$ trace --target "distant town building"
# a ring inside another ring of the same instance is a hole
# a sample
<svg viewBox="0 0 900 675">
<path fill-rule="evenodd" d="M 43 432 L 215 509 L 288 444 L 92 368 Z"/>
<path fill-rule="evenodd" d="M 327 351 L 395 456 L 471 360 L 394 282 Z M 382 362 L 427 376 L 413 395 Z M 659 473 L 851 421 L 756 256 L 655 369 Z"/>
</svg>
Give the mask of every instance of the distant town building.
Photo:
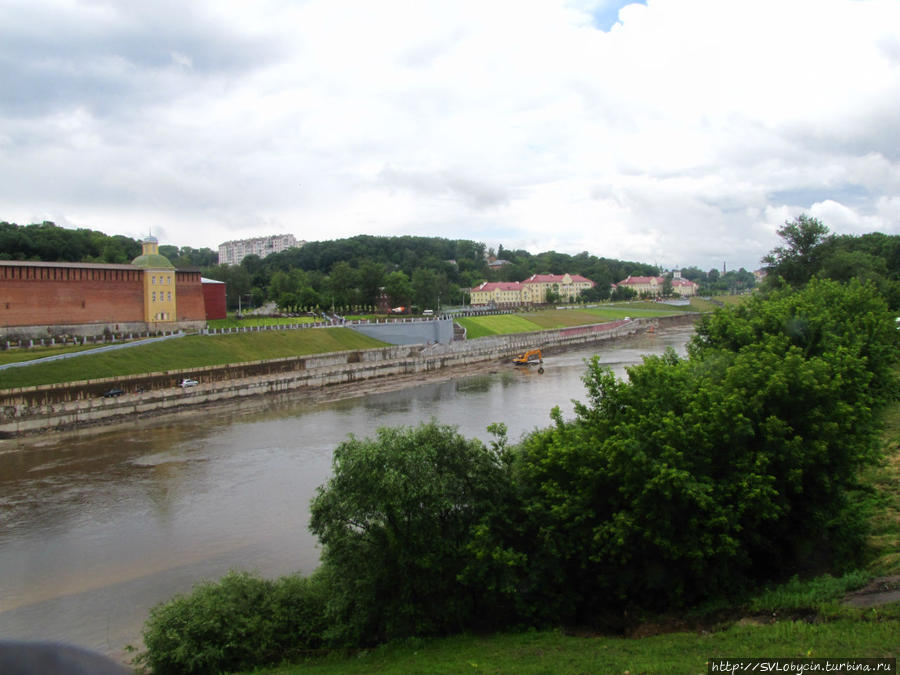
<svg viewBox="0 0 900 675">
<path fill-rule="evenodd" d="M 218 264 L 238 265 L 247 255 L 256 255 L 263 258 L 271 254 L 283 251 L 289 248 L 302 246 L 306 241 L 298 241 L 292 234 L 284 234 L 230 241 L 220 244 L 218 250 Z"/>
<path fill-rule="evenodd" d="M 561 301 L 572 302 L 585 290 L 595 286 L 594 282 L 582 276 L 566 274 L 560 275 L 544 274 L 546 275 L 534 275 L 521 282 L 485 282 L 469 291 L 471 305 L 498 306 L 517 306 L 543 303 L 547 301 L 548 291 L 554 293 Z"/>
<path fill-rule="evenodd" d="M 511 306 L 518 306 L 522 304 L 522 284 L 518 282 L 484 282 L 477 287 L 470 289 L 470 305 L 489 305 L 498 307 Z"/>
<path fill-rule="evenodd" d="M 652 296 L 661 296 L 663 287 L 665 280 L 664 276 L 629 276 L 613 286 L 629 287 L 639 295 Z M 694 282 L 681 278 L 681 272 L 676 270 L 671 281 L 673 293 L 683 297 L 689 297 L 695 295 L 699 286 Z"/>
</svg>

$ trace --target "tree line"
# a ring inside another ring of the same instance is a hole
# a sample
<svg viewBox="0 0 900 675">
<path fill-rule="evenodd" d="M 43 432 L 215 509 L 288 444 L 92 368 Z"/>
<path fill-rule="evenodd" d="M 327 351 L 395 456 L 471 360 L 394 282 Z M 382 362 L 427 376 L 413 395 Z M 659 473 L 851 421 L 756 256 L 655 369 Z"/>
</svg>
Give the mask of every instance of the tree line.
<svg viewBox="0 0 900 675">
<path fill-rule="evenodd" d="M 518 282 L 534 274 L 579 274 L 595 281 L 598 287 L 589 299 L 609 298 L 609 285 L 630 275 L 656 274 L 656 267 L 647 264 L 602 258 L 584 252 L 572 255 L 551 251 L 533 255 L 525 251 L 506 251 L 500 246 L 499 255 L 508 255 L 510 264 L 494 268 L 488 262 L 498 256 L 481 242 L 437 237 L 360 235 L 351 238 L 312 242 L 261 258 L 255 255 L 245 257 L 239 265 L 218 265 L 218 254 L 213 250 L 160 244 L 159 251 L 177 267 L 198 267 L 206 277 L 226 282 L 228 308 L 234 309 L 274 302 L 282 310 L 291 312 L 314 308 L 375 307 L 383 289 L 392 304 L 425 308 L 466 303 L 468 290 L 484 281 L 510 280 L 513 271 Z M 121 235 L 111 236 L 89 229 L 68 229 L 46 222 L 22 226 L 5 222 L 0 223 L 0 259 L 109 263 L 128 263 L 141 252 L 141 242 Z"/>
<path fill-rule="evenodd" d="M 75 229 L 63 228 L 47 220 L 39 224 L 19 225 L 0 220 L 0 260 L 4 260 L 127 264 L 142 253 L 142 242 L 122 235 L 110 235 L 97 231 L 84 228 Z M 165 256 L 177 267 L 207 267 L 217 263 L 218 254 L 208 248 L 198 249 L 168 245 L 159 245 L 160 253 Z"/>
<path fill-rule="evenodd" d="M 413 236 L 391 237 L 363 235 L 344 239 L 313 242 L 265 257 L 249 256 L 236 266 L 219 266 L 217 251 L 161 244 L 160 251 L 177 267 L 200 268 L 204 276 L 226 282 L 227 302 L 230 309 L 273 302 L 285 311 L 300 311 L 305 308 L 374 307 L 383 288 L 392 304 L 428 308 L 465 303 L 468 290 L 484 281 L 521 281 L 535 274 L 579 274 L 595 282 L 596 286 L 581 297 L 586 301 L 609 300 L 612 284 L 631 276 L 657 275 L 660 271 L 652 265 L 600 257 L 584 252 L 573 255 L 551 251 L 536 254 L 500 247 L 495 251 L 476 241 Z M 893 308 L 900 308 L 900 236 L 875 233 L 860 235 L 833 235 L 819 220 L 803 215 L 778 230 L 783 242 L 762 260 L 768 274 L 766 285 L 781 283 L 795 286 L 817 275 L 842 281 L 858 278 L 872 281 Z M 66 229 L 47 221 L 23 226 L 0 221 L 0 259 L 109 263 L 128 263 L 141 252 L 141 242 L 121 235 L 110 235 L 87 229 Z M 743 292 L 754 288 L 755 276 L 745 269 L 721 271 L 687 267 L 681 269 L 682 277 L 698 283 L 700 295 Z M 498 265 L 489 265 L 490 260 L 506 261 Z"/>
<path fill-rule="evenodd" d="M 827 243 L 827 232 L 809 242 L 806 224 L 794 222 L 780 234 L 786 243 L 772 252 L 768 286 L 740 305 L 724 307 L 702 318 L 683 358 L 671 351 L 645 358 L 620 381 L 595 357 L 584 375 L 586 399 L 575 406 L 575 419 L 565 420 L 557 407 L 550 411 L 551 424 L 512 442 L 500 420 L 489 428 L 494 440 L 486 445 L 434 420 L 416 427 L 381 428 L 373 438 L 347 438 L 333 453 L 333 475 L 312 500 L 310 528 L 322 544 L 322 565 L 310 578 L 292 576 L 273 581 L 235 573 L 155 608 L 144 630 L 145 660 L 157 673 L 239 670 L 324 648 L 359 647 L 407 637 L 528 626 L 578 625 L 593 629 L 620 629 L 641 612 L 690 607 L 712 599 L 735 599 L 759 585 L 800 574 L 851 569 L 866 557 L 866 512 L 875 497 L 859 488 L 859 471 L 881 460 L 880 424 L 884 408 L 897 397 L 898 332 L 887 300 L 875 279 L 823 279 L 816 250 Z M 778 271 L 796 271 L 789 280 Z"/>
</svg>

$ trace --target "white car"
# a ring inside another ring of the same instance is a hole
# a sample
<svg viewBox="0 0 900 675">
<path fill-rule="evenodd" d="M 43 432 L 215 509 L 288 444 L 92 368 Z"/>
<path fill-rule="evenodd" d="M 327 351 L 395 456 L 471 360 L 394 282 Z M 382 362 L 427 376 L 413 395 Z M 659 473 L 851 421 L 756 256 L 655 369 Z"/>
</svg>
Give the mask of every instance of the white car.
<svg viewBox="0 0 900 675">
<path fill-rule="evenodd" d="M 197 386 L 199 383 L 196 379 L 184 378 L 179 382 L 179 386 L 183 388 Z"/>
</svg>

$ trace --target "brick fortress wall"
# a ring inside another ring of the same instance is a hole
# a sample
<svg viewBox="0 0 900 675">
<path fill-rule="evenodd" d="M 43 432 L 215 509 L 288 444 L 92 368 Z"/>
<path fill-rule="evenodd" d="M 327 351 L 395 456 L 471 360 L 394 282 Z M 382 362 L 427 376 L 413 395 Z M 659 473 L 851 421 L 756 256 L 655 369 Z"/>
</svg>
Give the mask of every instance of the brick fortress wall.
<svg viewBox="0 0 900 675">
<path fill-rule="evenodd" d="M 11 337 L 45 336 L 49 333 L 95 334 L 92 325 L 113 331 L 144 330 L 143 270 L 129 265 L 92 265 L 86 264 L 0 261 L 0 331 Z M 176 271 L 176 301 L 177 317 L 171 327 L 188 322 L 205 322 L 206 316 L 200 271 Z"/>
<path fill-rule="evenodd" d="M 143 271 L 126 265 L 89 267 L 63 264 L 15 264 L 0 263 L 0 326 L 24 326 L 44 324 L 56 325 L 143 321 Z"/>
</svg>

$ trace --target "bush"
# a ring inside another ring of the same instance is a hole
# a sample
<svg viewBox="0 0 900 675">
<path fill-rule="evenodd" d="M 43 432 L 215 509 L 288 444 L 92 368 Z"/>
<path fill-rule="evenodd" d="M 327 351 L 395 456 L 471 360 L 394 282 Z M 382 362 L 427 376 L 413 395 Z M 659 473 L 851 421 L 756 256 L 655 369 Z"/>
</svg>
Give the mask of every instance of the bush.
<svg viewBox="0 0 900 675">
<path fill-rule="evenodd" d="M 451 427 L 431 423 L 412 428 L 379 428 L 376 439 L 350 439 L 334 450 L 333 477 L 312 502 L 311 528 L 323 545 L 323 569 L 331 580 L 332 595 L 328 614 L 340 640 L 349 644 L 372 643 L 417 635 L 447 634 L 469 627 L 491 612 L 481 587 L 460 580 L 463 571 L 471 561 L 469 546 L 474 528 L 504 497 L 506 475 L 501 459 L 478 440 L 466 440 Z"/>
<path fill-rule="evenodd" d="M 148 666 L 158 675 L 173 673 L 214 673 L 247 669 L 258 665 L 273 664 L 323 645 L 326 588 L 318 575 L 308 578 L 290 575 L 271 582 L 246 573 L 231 572 L 217 582 L 199 584 L 189 595 L 180 595 L 153 608 L 143 633 L 146 650 L 139 658 L 139 662 Z"/>
<path fill-rule="evenodd" d="M 628 369 L 629 381 L 619 381 L 595 359 L 586 374 L 589 403 L 576 405 L 577 419 L 565 423 L 557 413 L 555 427 L 534 432 L 513 450 L 513 474 L 518 494 L 519 515 L 507 513 L 502 521 L 480 531 L 478 543 L 483 557 L 510 561 L 506 586 L 523 606 L 547 610 L 551 620 L 590 621 L 600 608 L 668 608 L 739 590 L 752 583 L 851 562 L 847 554 L 862 552 L 865 532 L 853 499 L 859 470 L 879 457 L 879 412 L 896 392 L 891 370 L 897 356 L 897 333 L 885 304 L 871 287 L 815 280 L 800 292 L 785 292 L 720 311 L 701 325 L 687 360 L 670 353 Z"/>
</svg>

